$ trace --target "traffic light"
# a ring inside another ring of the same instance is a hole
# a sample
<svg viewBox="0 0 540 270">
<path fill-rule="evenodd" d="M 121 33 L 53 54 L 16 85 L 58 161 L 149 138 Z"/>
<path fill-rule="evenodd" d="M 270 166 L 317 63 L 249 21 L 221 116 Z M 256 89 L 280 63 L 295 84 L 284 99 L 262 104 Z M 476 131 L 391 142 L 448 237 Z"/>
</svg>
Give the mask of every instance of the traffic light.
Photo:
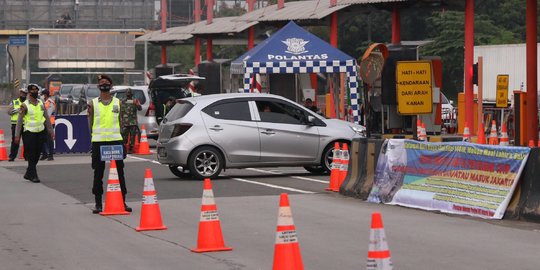
<svg viewBox="0 0 540 270">
<path fill-rule="evenodd" d="M 478 85 L 478 63 L 474 63 L 476 64 L 473 64 L 473 69 L 472 82 L 474 85 Z"/>
</svg>

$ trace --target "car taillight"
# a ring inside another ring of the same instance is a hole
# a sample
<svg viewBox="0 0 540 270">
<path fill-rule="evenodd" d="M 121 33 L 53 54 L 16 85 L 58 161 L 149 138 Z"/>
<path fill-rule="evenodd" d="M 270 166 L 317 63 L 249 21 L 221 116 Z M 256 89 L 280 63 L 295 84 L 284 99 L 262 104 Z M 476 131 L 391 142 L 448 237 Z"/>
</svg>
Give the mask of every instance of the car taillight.
<svg viewBox="0 0 540 270">
<path fill-rule="evenodd" d="M 179 124 L 175 124 L 174 127 L 173 131 L 170 137 L 172 138 L 175 137 L 179 136 L 183 134 L 192 127 L 192 124 L 188 123 L 183 123 Z"/>
<path fill-rule="evenodd" d="M 150 102 L 148 109 L 145 115 L 145 116 L 149 117 L 147 116 L 155 116 L 155 106 L 153 102 Z"/>
</svg>

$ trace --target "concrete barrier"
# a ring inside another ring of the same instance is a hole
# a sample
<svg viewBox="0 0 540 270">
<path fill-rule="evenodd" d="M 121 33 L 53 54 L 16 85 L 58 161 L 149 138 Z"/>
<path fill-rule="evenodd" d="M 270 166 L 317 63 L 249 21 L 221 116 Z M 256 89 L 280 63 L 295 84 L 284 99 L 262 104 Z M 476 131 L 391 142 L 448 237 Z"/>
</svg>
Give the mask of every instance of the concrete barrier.
<svg viewBox="0 0 540 270">
<path fill-rule="evenodd" d="M 383 139 L 374 139 L 360 138 L 352 141 L 351 146 L 351 157 L 349 165 L 349 170 L 346 178 L 340 187 L 340 194 L 353 197 L 359 198 L 363 200 L 367 199 L 372 188 L 376 165 L 379 154 L 384 141 Z"/>
<path fill-rule="evenodd" d="M 522 219 L 528 221 L 540 222 L 540 181 L 538 180 L 540 177 L 540 148 L 532 148 L 531 150 L 526 164 L 519 181 L 519 185 L 515 192 L 513 197 L 505 213 L 504 219 Z"/>
</svg>

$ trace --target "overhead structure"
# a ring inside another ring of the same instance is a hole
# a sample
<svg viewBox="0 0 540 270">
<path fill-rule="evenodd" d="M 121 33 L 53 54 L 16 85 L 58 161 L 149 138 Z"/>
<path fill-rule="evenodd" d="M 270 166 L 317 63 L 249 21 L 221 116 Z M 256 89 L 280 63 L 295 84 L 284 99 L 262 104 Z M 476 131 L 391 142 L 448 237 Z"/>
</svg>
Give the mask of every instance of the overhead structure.
<svg viewBox="0 0 540 270">
<path fill-rule="evenodd" d="M 244 82 L 244 92 L 250 92 L 250 82 L 253 74 L 292 73 L 347 73 L 348 83 L 350 91 L 350 99 L 353 112 L 353 119 L 355 123 L 359 123 L 359 116 L 357 72 L 357 67 L 356 60 L 352 57 L 342 52 L 316 36 L 310 33 L 291 21 L 288 24 L 251 50 L 237 59 L 233 61 L 231 69 L 238 69 L 239 62 L 243 66 Z"/>
</svg>

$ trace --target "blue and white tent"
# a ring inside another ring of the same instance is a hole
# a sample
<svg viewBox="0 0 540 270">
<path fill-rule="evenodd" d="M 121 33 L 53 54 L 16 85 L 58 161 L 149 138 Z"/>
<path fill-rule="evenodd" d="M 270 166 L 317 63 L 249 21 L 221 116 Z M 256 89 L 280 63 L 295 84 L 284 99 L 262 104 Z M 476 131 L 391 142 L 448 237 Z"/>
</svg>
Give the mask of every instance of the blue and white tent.
<svg viewBox="0 0 540 270">
<path fill-rule="evenodd" d="M 291 21 L 284 27 L 275 33 L 267 39 L 237 59 L 233 61 L 232 65 L 239 62 L 243 62 L 244 74 L 244 92 L 249 92 L 250 88 L 250 81 L 253 74 L 286 73 L 346 73 L 348 78 L 348 83 L 350 90 L 350 97 L 353 113 L 354 122 L 358 124 L 359 118 L 358 90 L 357 73 L 357 64 L 354 58 L 333 47 L 325 41 L 310 33 Z"/>
</svg>

